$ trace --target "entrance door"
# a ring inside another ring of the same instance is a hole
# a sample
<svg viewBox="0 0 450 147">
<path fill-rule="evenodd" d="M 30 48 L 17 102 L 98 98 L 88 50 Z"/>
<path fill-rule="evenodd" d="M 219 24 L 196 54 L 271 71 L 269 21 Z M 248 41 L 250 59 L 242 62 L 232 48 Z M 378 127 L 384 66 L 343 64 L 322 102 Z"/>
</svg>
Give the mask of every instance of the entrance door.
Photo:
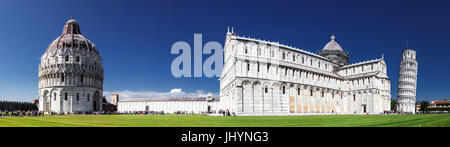
<svg viewBox="0 0 450 147">
<path fill-rule="evenodd" d="M 49 114 L 50 110 L 50 99 L 51 99 L 49 95 L 50 95 L 48 91 L 46 90 L 45 89 L 43 96 L 43 108 L 44 106 L 43 110 L 44 112 L 48 112 Z"/>
<path fill-rule="evenodd" d="M 94 113 L 96 111 L 98 111 L 97 105 L 97 101 L 94 100 L 93 103 L 93 109 Z"/>
<path fill-rule="evenodd" d="M 96 111 L 100 111 L 101 107 L 102 99 L 100 97 L 99 91 L 95 91 L 93 97 L 93 110 Z"/>
<path fill-rule="evenodd" d="M 363 109 L 363 112 L 366 113 L 366 105 L 364 104 L 362 105 Z"/>
<path fill-rule="evenodd" d="M 51 102 L 47 101 L 45 103 L 45 110 L 43 111 L 47 112 L 50 112 L 50 103 Z"/>
</svg>

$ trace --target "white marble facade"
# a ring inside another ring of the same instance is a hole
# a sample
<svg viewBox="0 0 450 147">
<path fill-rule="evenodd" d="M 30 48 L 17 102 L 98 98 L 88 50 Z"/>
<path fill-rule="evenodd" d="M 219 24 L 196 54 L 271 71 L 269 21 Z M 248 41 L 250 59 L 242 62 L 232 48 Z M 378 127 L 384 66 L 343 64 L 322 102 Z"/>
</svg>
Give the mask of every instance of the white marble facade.
<svg viewBox="0 0 450 147">
<path fill-rule="evenodd" d="M 214 99 L 211 97 L 205 98 L 207 97 L 199 97 L 195 98 L 134 98 L 118 101 L 118 112 L 123 113 L 146 112 L 152 111 L 168 113 L 182 112 L 189 113 L 193 113 L 197 114 L 207 112 L 217 112 L 218 110 L 219 100 Z"/>
<path fill-rule="evenodd" d="M 280 115 L 337 114 L 379 114 L 390 110 L 390 80 L 387 74 L 387 67 L 383 57 L 373 60 L 348 65 L 348 55 L 336 41 L 333 35 L 331 41 L 317 54 L 278 43 L 238 36 L 233 32 L 227 32 L 224 48 L 224 65 L 220 81 L 220 108 L 239 115 Z"/>
<path fill-rule="evenodd" d="M 47 113 L 51 112 L 60 113 L 89 113 L 102 110 L 103 74 L 102 60 L 99 53 L 94 44 L 83 36 L 82 36 L 78 22 L 71 18 L 65 25 L 61 36 L 57 37 L 49 46 L 41 58 L 41 62 L 39 68 L 39 107 L 38 105 L 39 111 Z"/>
<path fill-rule="evenodd" d="M 404 49 L 402 55 L 402 59 L 400 63 L 399 78 L 399 83 L 397 105 L 397 111 L 403 113 L 413 113 L 413 115 L 416 111 L 416 95 L 417 81 L 418 63 L 416 59 L 416 53 L 414 50 L 410 49 Z"/>
</svg>

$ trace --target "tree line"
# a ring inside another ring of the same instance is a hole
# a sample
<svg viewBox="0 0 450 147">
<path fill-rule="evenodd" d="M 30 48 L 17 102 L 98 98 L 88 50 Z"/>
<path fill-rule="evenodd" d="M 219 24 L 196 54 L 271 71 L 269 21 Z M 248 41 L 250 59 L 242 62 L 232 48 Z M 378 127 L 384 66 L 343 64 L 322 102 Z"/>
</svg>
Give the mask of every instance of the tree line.
<svg viewBox="0 0 450 147">
<path fill-rule="evenodd" d="M 33 103 L 29 102 L 24 102 L 6 101 L 0 101 L 0 111 L 37 111 L 38 109 L 37 105 Z"/>
</svg>

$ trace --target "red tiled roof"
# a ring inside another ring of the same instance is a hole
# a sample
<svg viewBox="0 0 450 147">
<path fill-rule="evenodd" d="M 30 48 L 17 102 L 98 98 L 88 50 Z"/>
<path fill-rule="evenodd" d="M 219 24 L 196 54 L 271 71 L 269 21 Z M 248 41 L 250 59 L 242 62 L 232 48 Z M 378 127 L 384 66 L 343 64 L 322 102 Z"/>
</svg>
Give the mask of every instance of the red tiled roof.
<svg viewBox="0 0 450 147">
<path fill-rule="evenodd" d="M 141 101 L 205 101 L 208 99 L 205 97 L 182 97 L 180 98 L 134 98 L 122 100 L 120 101 L 134 102 Z M 212 98 L 213 101 L 217 101 L 220 99 L 218 98 Z"/>
<path fill-rule="evenodd" d="M 450 102 L 450 100 L 441 100 L 439 101 L 432 101 L 432 105 L 437 104 L 449 104 Z"/>
</svg>

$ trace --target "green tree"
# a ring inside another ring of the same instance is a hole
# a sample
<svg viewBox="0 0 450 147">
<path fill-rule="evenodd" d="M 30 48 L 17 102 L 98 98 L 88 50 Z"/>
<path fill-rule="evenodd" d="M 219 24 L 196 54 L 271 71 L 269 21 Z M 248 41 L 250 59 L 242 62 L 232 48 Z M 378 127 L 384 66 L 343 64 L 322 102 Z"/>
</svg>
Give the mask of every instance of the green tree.
<svg viewBox="0 0 450 147">
<path fill-rule="evenodd" d="M 397 100 L 391 100 L 391 110 L 396 111 L 397 109 Z"/>
<path fill-rule="evenodd" d="M 420 105 L 420 110 L 418 111 L 427 111 L 427 110 L 429 106 L 429 102 L 425 100 L 424 100 L 420 103 L 421 107 Z"/>
</svg>

